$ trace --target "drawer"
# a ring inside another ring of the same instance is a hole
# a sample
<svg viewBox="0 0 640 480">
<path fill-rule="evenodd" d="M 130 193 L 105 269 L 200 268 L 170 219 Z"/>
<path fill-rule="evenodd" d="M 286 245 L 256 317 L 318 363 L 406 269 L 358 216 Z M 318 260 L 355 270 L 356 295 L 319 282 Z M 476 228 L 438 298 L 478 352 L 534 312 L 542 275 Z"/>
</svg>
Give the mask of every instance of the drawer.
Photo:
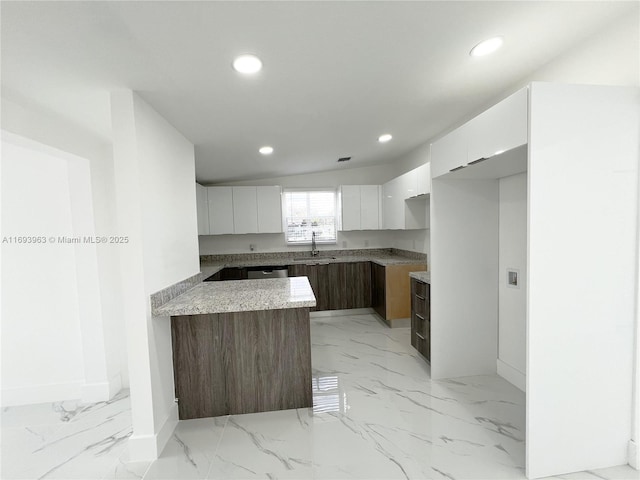
<svg viewBox="0 0 640 480">
<path fill-rule="evenodd" d="M 422 298 L 422 299 L 426 298 L 427 292 L 427 284 L 416 280 L 415 283 L 415 295 Z"/>
<path fill-rule="evenodd" d="M 428 313 L 426 300 L 421 298 L 416 295 L 413 299 L 413 309 L 416 314 L 423 319 L 427 318 Z"/>
</svg>

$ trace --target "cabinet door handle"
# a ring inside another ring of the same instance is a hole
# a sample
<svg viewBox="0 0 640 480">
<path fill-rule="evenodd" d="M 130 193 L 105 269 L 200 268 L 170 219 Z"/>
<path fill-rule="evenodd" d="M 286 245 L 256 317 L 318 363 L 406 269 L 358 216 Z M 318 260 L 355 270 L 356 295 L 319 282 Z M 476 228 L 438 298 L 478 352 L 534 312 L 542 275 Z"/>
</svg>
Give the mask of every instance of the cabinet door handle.
<svg viewBox="0 0 640 480">
<path fill-rule="evenodd" d="M 488 158 L 482 157 L 469 163 L 468 165 L 472 165 L 475 164 L 488 160 Z"/>
<path fill-rule="evenodd" d="M 420 319 L 424 321 L 425 320 L 424 317 L 416 313 L 415 312 L 416 317 L 418 317 Z"/>
<path fill-rule="evenodd" d="M 423 296 L 421 296 L 417 294 L 416 293 L 416 297 L 421 300 L 425 300 L 426 298 Z"/>
<path fill-rule="evenodd" d="M 425 339 L 426 341 L 425 337 L 420 334 L 421 333 L 416 332 L 416 336 L 422 340 L 424 341 Z"/>
<path fill-rule="evenodd" d="M 466 165 L 461 165 L 463 166 L 456 167 L 452 169 L 448 170 L 451 172 L 452 172 L 462 169 L 466 167 Z"/>
</svg>

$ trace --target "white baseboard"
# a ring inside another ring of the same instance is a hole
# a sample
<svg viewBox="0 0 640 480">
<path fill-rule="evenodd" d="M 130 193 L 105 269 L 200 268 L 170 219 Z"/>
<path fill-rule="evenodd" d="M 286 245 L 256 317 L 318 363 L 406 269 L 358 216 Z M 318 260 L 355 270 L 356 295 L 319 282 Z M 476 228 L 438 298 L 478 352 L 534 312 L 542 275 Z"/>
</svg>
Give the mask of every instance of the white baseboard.
<svg viewBox="0 0 640 480">
<path fill-rule="evenodd" d="M 313 318 L 331 317 L 353 315 L 357 315 L 370 314 L 375 312 L 372 308 L 359 308 L 357 309 L 329 310 L 325 311 L 316 311 L 310 312 L 310 317 Z"/>
<path fill-rule="evenodd" d="M 119 392 L 122 387 L 121 375 L 118 373 L 108 381 L 104 382 L 85 384 L 82 387 L 82 393 L 81 398 L 84 403 L 93 403 L 110 400 L 115 394 Z"/>
<path fill-rule="evenodd" d="M 640 470 L 640 449 L 638 449 L 638 445 L 634 440 L 630 440 L 628 444 L 628 462 L 630 466 L 637 470 Z"/>
<path fill-rule="evenodd" d="M 2 396 L 1 402 L 2 406 L 12 406 L 56 402 L 68 400 L 80 399 L 82 394 L 83 382 L 82 381 L 64 383 L 7 388 L 2 388 L 1 394 Z"/>
<path fill-rule="evenodd" d="M 526 391 L 526 375 L 503 361 L 497 358 L 497 374 L 519 389 L 524 392 Z"/>
<path fill-rule="evenodd" d="M 144 461 L 151 461 L 157 459 L 171 437 L 178 423 L 178 405 L 174 404 L 170 409 L 164 422 L 154 434 L 148 434 L 138 435 L 135 433 L 129 438 L 129 461 L 133 462 Z"/>
</svg>

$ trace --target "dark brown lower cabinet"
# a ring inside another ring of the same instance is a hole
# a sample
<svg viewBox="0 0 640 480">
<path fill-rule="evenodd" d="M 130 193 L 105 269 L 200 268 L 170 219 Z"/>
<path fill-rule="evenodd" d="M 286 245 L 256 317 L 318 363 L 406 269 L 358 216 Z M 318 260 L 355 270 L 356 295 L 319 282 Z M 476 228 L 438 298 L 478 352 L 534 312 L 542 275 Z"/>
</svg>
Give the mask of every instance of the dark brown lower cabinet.
<svg viewBox="0 0 640 480">
<path fill-rule="evenodd" d="M 411 343 L 426 359 L 430 361 L 430 299 L 430 284 L 411 278 Z"/>
<path fill-rule="evenodd" d="M 352 263 L 336 263 L 328 265 L 329 305 L 329 310 L 335 310 L 361 308 L 371 307 L 371 262 L 354 262 Z"/>
<path fill-rule="evenodd" d="M 289 276 L 307 276 L 315 295 L 317 305 L 314 310 L 335 310 L 371 307 L 371 262 L 352 262 L 350 263 L 310 264 L 294 264 L 289 266 Z"/>
<path fill-rule="evenodd" d="M 304 276 L 308 277 L 312 289 L 316 298 L 316 307 L 309 309 L 313 311 L 329 310 L 329 293 L 328 270 L 328 264 L 321 265 L 315 264 L 311 265 L 303 264 L 295 264 L 288 267 L 288 277 Z"/>
<path fill-rule="evenodd" d="M 176 316 L 171 319 L 175 391 L 178 402 L 180 419 L 187 419 L 308 407 L 312 407 L 312 388 L 309 308 L 274 310 L 183 316 Z"/>
<path fill-rule="evenodd" d="M 372 306 L 377 313 L 384 319 L 386 319 L 386 287 L 385 289 L 386 282 L 385 267 L 377 264 L 372 264 L 371 276 L 372 280 Z"/>
<path fill-rule="evenodd" d="M 218 281 L 237 280 L 248 279 L 248 272 L 246 268 L 238 267 L 226 267 L 221 270 L 207 279 L 209 281 Z"/>
</svg>

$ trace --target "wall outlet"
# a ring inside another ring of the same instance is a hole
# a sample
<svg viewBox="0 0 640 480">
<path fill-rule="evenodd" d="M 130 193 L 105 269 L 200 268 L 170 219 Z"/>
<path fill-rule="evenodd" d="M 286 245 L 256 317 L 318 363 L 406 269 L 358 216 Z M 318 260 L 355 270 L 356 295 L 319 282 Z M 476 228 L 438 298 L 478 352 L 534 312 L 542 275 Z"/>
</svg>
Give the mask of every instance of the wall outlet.
<svg viewBox="0 0 640 480">
<path fill-rule="evenodd" d="M 519 288 L 519 269 L 509 268 L 507 270 L 507 287 L 514 288 Z"/>
<path fill-rule="evenodd" d="M 342 242 L 342 248 L 346 248 L 347 246 L 347 242 L 348 241 L 344 240 Z"/>
<path fill-rule="evenodd" d="M 366 239 L 364 241 L 364 247 L 368 247 L 369 245 L 369 241 L 370 240 Z"/>
<path fill-rule="evenodd" d="M 256 249 L 256 244 L 251 244 L 249 245 L 250 251 L 255 251 Z"/>
</svg>

